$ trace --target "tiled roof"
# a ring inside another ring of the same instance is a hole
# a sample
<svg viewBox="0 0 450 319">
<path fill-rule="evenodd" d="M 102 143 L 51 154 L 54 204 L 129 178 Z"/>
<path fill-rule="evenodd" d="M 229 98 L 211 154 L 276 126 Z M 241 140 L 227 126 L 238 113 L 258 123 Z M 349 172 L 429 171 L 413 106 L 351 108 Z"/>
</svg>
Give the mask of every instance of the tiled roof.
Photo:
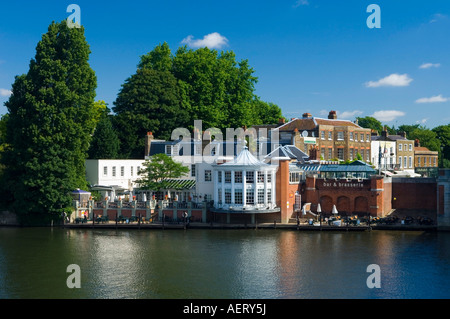
<svg viewBox="0 0 450 319">
<path fill-rule="evenodd" d="M 312 118 L 298 119 L 294 119 L 287 123 L 278 127 L 278 131 L 293 131 L 296 127 L 299 131 L 306 130 L 310 130 L 315 129 L 318 125 L 341 126 L 348 126 L 357 128 L 362 129 L 362 127 L 351 121 L 345 120 L 326 119 L 320 118 L 316 118 Z"/>
<path fill-rule="evenodd" d="M 428 148 L 424 147 L 416 147 L 414 148 L 415 152 L 431 153 L 433 153 L 437 154 L 439 152 L 435 151 L 430 151 Z"/>
<path fill-rule="evenodd" d="M 341 126 L 349 126 L 357 128 L 363 128 L 351 121 L 345 120 L 324 119 L 320 118 L 315 118 L 316 123 L 319 125 Z"/>
</svg>

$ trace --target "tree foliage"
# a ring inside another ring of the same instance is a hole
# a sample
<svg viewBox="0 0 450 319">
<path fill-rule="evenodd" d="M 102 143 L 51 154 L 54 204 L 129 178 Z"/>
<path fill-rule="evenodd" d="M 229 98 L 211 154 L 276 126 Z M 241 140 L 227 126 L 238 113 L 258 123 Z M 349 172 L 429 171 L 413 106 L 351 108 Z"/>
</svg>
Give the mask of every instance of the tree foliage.
<svg viewBox="0 0 450 319">
<path fill-rule="evenodd" d="M 103 101 L 99 101 L 98 104 L 106 106 L 105 108 L 101 107 L 102 112 L 97 125 L 96 126 L 88 152 L 89 159 L 115 159 L 119 157 L 119 150 L 120 144 L 119 139 L 116 132 L 113 127 L 111 117 L 113 116 L 109 115 L 109 110 L 106 105 Z"/>
<path fill-rule="evenodd" d="M 166 42 L 155 47 L 152 51 L 141 57 L 136 73 L 126 80 L 115 102 L 115 126 L 121 138 L 121 144 L 131 148 L 131 152 L 122 151 L 125 157 L 142 155 L 144 146 L 144 137 L 147 131 L 152 131 L 157 138 L 170 139 L 172 130 L 178 127 L 193 129 L 194 120 L 202 120 L 203 127 L 224 129 L 261 124 L 276 124 L 281 116 L 281 109 L 274 104 L 261 101 L 254 93 L 257 79 L 247 60 L 237 61 L 233 51 L 221 52 L 205 48 L 195 50 L 189 49 L 185 46 L 181 47 L 173 55 Z"/>
<path fill-rule="evenodd" d="M 54 218 L 71 206 L 70 192 L 77 188 L 85 188 L 87 184 L 85 177 L 85 160 L 90 140 L 98 118 L 94 104 L 96 84 L 96 77 L 88 62 L 90 50 L 84 36 L 84 28 L 69 28 L 64 21 L 60 23 L 52 23 L 37 45 L 35 58 L 31 60 L 28 73 L 16 77 L 12 88 L 13 94 L 5 104 L 8 111 L 5 140 L 7 145 L 1 158 L 2 163 L 6 166 L 2 184 L 10 209 L 23 216 L 38 215 Z"/>
<path fill-rule="evenodd" d="M 381 122 L 375 118 L 373 117 L 367 116 L 365 117 L 359 117 L 355 118 L 358 120 L 358 125 L 364 128 L 372 129 L 380 134 L 383 130 L 383 126 Z"/>
<path fill-rule="evenodd" d="M 140 170 L 139 174 L 143 175 L 137 182 L 140 186 L 141 189 L 145 189 L 155 191 L 155 192 L 166 188 L 168 180 L 174 178 L 179 178 L 185 176 L 189 171 L 188 167 L 184 166 L 180 163 L 175 162 L 171 157 L 163 153 L 160 153 L 153 156 L 143 164 L 144 168 Z"/>
<path fill-rule="evenodd" d="M 114 126 L 118 133 L 122 146 L 121 151 L 121 155 L 126 158 L 142 158 L 144 155 L 144 137 L 148 131 L 152 131 L 155 136 L 162 139 L 170 139 L 172 130 L 183 124 L 187 115 L 182 98 L 183 93 L 178 81 L 170 72 L 154 70 L 145 67 L 140 69 L 123 84 L 116 100 L 113 110 L 116 114 L 114 120 Z"/>
</svg>

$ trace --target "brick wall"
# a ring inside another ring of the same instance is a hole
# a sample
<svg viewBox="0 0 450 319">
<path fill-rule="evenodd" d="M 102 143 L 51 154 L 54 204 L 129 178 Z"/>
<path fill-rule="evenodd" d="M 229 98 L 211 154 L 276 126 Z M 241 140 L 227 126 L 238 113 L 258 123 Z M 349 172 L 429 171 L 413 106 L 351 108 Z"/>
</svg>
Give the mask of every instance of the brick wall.
<svg viewBox="0 0 450 319">
<path fill-rule="evenodd" d="M 394 209 L 403 210 L 414 210 L 437 211 L 437 181 L 433 178 L 392 178 L 392 194 L 393 198 L 392 205 Z"/>
</svg>

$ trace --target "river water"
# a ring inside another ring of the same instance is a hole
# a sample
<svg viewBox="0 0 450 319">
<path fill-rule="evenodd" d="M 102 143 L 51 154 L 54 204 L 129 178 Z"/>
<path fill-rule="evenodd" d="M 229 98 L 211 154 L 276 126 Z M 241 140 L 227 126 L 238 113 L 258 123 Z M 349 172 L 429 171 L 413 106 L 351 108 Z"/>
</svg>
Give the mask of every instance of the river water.
<svg viewBox="0 0 450 319">
<path fill-rule="evenodd" d="M 0 299 L 64 298 L 115 299 L 274 299 L 345 298 L 368 299 L 450 298 L 450 233 L 413 231 L 392 231 L 338 232 L 302 231 L 271 229 L 223 230 L 196 229 L 180 230 L 119 230 L 40 228 L 0 228 Z M 379 288 L 368 288 L 367 279 L 373 274 L 366 268 L 373 264 L 379 265 Z M 67 279 L 73 274 L 67 267 L 74 264 L 79 266 L 79 288 L 68 288 Z"/>
</svg>

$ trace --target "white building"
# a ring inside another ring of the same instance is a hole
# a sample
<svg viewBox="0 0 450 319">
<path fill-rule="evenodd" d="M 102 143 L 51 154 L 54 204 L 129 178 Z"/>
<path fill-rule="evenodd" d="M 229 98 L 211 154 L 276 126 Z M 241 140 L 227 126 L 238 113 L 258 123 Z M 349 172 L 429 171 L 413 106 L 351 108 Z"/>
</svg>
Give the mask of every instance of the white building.
<svg viewBox="0 0 450 319">
<path fill-rule="evenodd" d="M 232 211 L 241 212 L 250 210 L 251 211 L 269 212 L 276 209 L 276 173 L 278 166 L 265 163 L 259 160 L 251 154 L 247 147 L 244 147 L 237 157 L 231 161 L 220 164 L 212 164 L 212 174 L 214 177 L 214 209 L 219 212 L 221 211 L 228 212 Z"/>
<path fill-rule="evenodd" d="M 86 169 L 86 179 L 92 186 L 96 185 L 99 190 L 102 186 L 103 195 L 110 196 L 115 196 L 116 194 L 110 192 L 107 194 L 104 193 L 111 187 L 115 187 L 110 190 L 121 191 L 133 191 L 137 186 L 136 180 L 140 177 L 138 174 L 139 170 L 143 168 L 144 160 L 133 160 L 115 159 L 117 160 L 109 159 L 89 159 L 85 161 Z"/>
</svg>

